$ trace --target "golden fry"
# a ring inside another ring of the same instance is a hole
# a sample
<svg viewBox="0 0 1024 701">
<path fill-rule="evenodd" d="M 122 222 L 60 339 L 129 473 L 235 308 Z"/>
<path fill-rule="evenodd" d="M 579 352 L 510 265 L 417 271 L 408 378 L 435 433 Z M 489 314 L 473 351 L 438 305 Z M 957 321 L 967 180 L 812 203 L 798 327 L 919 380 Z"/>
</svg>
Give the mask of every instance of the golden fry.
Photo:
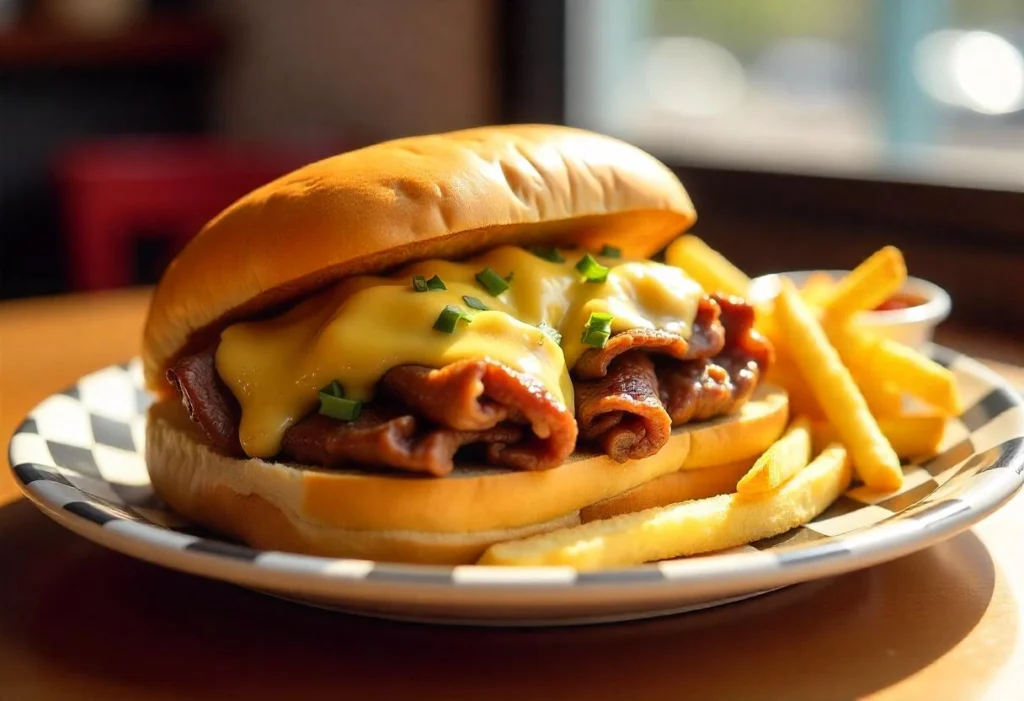
<svg viewBox="0 0 1024 701">
<path fill-rule="evenodd" d="M 835 425 L 838 433 L 851 452 L 854 466 L 864 483 L 871 488 L 882 490 L 897 490 L 902 484 L 902 472 L 899 459 L 882 433 L 847 368 L 843 365 L 821 326 L 799 296 L 791 282 L 783 280 L 782 291 L 776 300 L 776 316 L 786 342 L 786 348 L 830 422 Z"/>
<path fill-rule="evenodd" d="M 812 418 L 824 418 L 825 414 L 791 358 L 785 354 L 781 344 L 776 344 L 776 361 L 770 365 L 765 377 L 765 382 L 783 387 L 787 392 L 789 396 L 790 411 L 792 415 L 806 415 Z"/>
<path fill-rule="evenodd" d="M 934 414 L 913 414 L 901 416 L 885 417 L 878 420 L 879 427 L 898 455 L 903 458 L 914 458 L 934 455 L 938 450 L 944 437 L 947 421 L 946 417 Z M 823 445 L 840 440 L 833 426 L 826 421 L 815 421 L 812 426 L 815 445 Z"/>
<path fill-rule="evenodd" d="M 871 310 L 884 302 L 901 289 L 906 280 L 907 272 L 905 262 L 900 250 L 892 246 L 886 246 L 873 254 L 837 283 L 825 307 L 825 317 L 827 321 L 834 322 L 850 319 L 857 312 Z"/>
<path fill-rule="evenodd" d="M 871 412 L 876 418 L 886 416 L 895 416 L 901 414 L 903 403 L 902 394 L 897 386 L 885 377 L 880 377 L 859 365 L 848 361 L 841 349 L 837 346 L 840 353 L 840 357 L 849 370 L 863 396 Z"/>
<path fill-rule="evenodd" d="M 568 565 L 583 571 L 626 566 L 681 556 L 718 551 L 776 535 L 808 522 L 823 511 L 848 488 L 851 478 L 850 462 L 845 448 L 835 443 L 829 446 L 809 465 L 778 490 L 757 495 L 729 494 L 617 516 L 524 539 L 491 545 L 478 562 L 482 565 L 525 566 Z"/>
<path fill-rule="evenodd" d="M 701 285 L 709 293 L 720 293 L 746 297 L 750 283 L 749 277 L 737 268 L 727 259 L 696 236 L 688 234 L 678 238 L 669 245 L 665 253 L 666 262 L 670 265 L 680 268 Z"/>
<path fill-rule="evenodd" d="M 963 402 L 955 377 L 951 371 L 913 349 L 896 341 L 862 332 L 848 325 L 829 326 L 829 334 L 845 361 L 865 376 L 884 378 L 900 389 L 934 407 L 948 417 L 959 415 L 963 410 Z"/>
<path fill-rule="evenodd" d="M 810 420 L 805 416 L 798 416 L 791 424 L 784 436 L 769 447 L 756 462 L 750 470 L 737 484 L 736 491 L 745 494 L 753 494 L 771 491 L 776 489 L 791 478 L 807 465 L 811 458 L 811 445 Z"/>
<path fill-rule="evenodd" d="M 831 297 L 834 291 L 834 282 L 830 274 L 821 271 L 817 271 L 811 274 L 800 289 L 800 293 L 807 304 L 816 307 L 824 307 Z"/>
</svg>

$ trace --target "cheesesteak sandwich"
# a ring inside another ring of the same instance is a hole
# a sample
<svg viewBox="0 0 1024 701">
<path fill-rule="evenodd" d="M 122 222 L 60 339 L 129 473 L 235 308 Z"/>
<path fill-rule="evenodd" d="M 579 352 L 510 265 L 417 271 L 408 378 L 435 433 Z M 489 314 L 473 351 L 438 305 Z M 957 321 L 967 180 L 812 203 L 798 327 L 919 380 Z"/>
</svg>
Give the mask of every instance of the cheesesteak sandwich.
<svg viewBox="0 0 1024 701">
<path fill-rule="evenodd" d="M 617 140 L 570 128 L 531 125 L 483 128 L 387 142 L 310 164 L 245 196 L 208 223 L 171 264 L 156 289 L 146 326 L 143 355 L 147 386 L 156 396 L 147 427 L 147 461 L 154 488 L 171 508 L 197 523 L 264 549 L 406 562 L 473 563 L 489 545 L 640 507 L 732 491 L 747 462 L 778 438 L 788 420 L 787 394 L 760 382 L 774 353 L 753 327 L 754 309 L 742 299 L 703 289 L 678 268 L 649 260 L 697 218 L 687 192 L 671 171 L 646 153 Z"/>
</svg>

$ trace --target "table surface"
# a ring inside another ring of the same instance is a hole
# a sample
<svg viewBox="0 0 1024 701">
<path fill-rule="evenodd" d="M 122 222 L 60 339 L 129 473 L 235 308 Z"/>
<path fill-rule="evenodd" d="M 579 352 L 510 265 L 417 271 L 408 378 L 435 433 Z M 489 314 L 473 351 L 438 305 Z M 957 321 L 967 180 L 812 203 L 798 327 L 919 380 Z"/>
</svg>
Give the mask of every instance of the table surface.
<svg viewBox="0 0 1024 701">
<path fill-rule="evenodd" d="M 1024 497 L 1019 497 L 972 530 L 929 549 L 874 568 L 795 587 L 741 603 L 694 614 L 632 624 L 560 630 L 480 630 L 387 623 L 317 611 L 219 583 L 158 568 L 106 550 L 58 527 L 20 496 L 8 470 L 0 468 L 0 699 L 221 699 L 417 697 L 519 699 L 541 691 L 544 698 L 583 695 L 591 699 L 685 695 L 694 698 L 1020 699 L 1024 678 Z M 128 291 L 0 304 L 0 435 L 5 446 L 15 426 L 35 403 L 88 371 L 137 354 L 148 291 Z M 996 367 L 1024 387 L 1024 369 L 1004 365 Z M 961 336 L 979 354 L 978 335 Z"/>
</svg>

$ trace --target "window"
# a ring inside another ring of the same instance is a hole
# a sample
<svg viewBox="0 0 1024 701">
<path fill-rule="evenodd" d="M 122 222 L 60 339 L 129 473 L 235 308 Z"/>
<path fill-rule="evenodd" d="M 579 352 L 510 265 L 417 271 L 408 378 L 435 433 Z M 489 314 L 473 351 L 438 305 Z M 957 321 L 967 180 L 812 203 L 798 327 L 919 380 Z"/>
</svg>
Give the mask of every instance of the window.
<svg viewBox="0 0 1024 701">
<path fill-rule="evenodd" d="M 566 113 L 569 123 L 621 136 L 667 158 L 711 167 L 1013 190 L 1024 190 L 1024 0 L 569 0 L 566 7 Z"/>
</svg>

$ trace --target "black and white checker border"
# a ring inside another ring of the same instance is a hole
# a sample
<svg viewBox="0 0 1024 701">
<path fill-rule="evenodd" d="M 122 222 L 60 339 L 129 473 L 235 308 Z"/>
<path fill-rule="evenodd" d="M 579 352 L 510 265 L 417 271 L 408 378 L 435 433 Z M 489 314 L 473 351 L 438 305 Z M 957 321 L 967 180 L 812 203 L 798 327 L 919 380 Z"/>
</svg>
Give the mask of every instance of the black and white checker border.
<svg viewBox="0 0 1024 701">
<path fill-rule="evenodd" d="M 521 568 L 420 566 L 333 559 L 258 550 L 197 531 L 160 505 L 150 490 L 143 457 L 147 396 L 142 387 L 139 361 L 109 367 L 81 378 L 75 386 L 40 403 L 14 433 L 8 454 L 17 480 L 25 494 L 45 512 L 77 532 L 116 549 L 157 563 L 172 560 L 183 569 L 258 586 L 264 576 L 277 586 L 310 578 L 416 587 L 573 587 L 718 583 L 734 586 L 747 582 L 766 588 L 810 579 L 827 572 L 851 570 L 909 552 L 960 532 L 1005 503 L 1024 483 L 1024 399 L 1000 377 L 977 362 L 944 348 L 932 347 L 931 356 L 956 372 L 969 407 L 955 424 L 955 442 L 941 454 L 906 468 L 905 484 L 899 493 L 881 498 L 854 487 L 814 521 L 782 535 L 722 554 L 593 573 L 578 573 L 566 567 Z"/>
</svg>

